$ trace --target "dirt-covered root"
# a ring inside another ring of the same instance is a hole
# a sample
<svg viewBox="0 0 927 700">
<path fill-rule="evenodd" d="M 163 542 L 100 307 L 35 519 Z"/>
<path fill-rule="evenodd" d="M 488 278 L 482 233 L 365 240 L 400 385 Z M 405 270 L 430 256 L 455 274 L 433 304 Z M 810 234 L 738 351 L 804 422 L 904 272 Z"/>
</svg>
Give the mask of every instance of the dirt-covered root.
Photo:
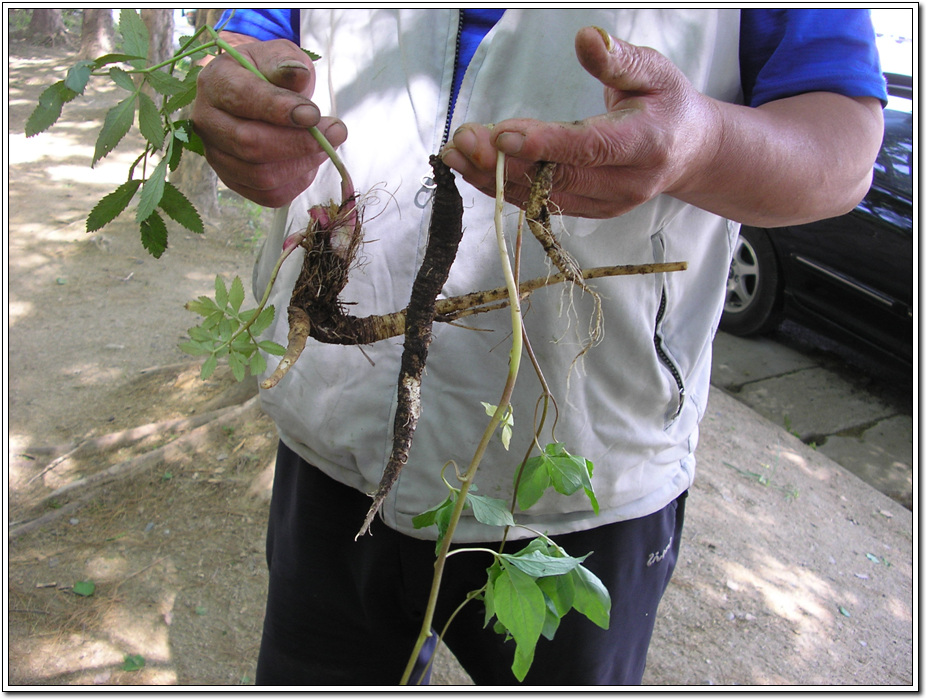
<svg viewBox="0 0 927 700">
<path fill-rule="evenodd" d="M 413 283 L 410 301 L 406 310 L 405 337 L 398 381 L 397 408 L 394 420 L 392 451 L 372 503 L 357 537 L 367 532 L 372 521 L 408 459 L 413 436 L 421 411 L 421 379 L 432 337 L 432 328 L 436 311 L 436 299 L 447 280 L 462 236 L 463 204 L 452 173 L 438 157 L 432 155 L 430 162 L 434 172 L 435 188 L 427 243 L 423 261 Z"/>
<path fill-rule="evenodd" d="M 542 246 L 549 259 L 567 281 L 592 297 L 594 304 L 593 318 L 590 320 L 588 340 L 576 359 L 578 359 L 601 340 L 603 333 L 603 324 L 602 301 L 600 295 L 587 285 L 581 268 L 576 261 L 563 247 L 552 231 L 549 201 L 556 164 L 551 162 L 539 162 L 537 171 L 533 181 L 525 211 L 525 216 L 529 229 Z"/>
</svg>

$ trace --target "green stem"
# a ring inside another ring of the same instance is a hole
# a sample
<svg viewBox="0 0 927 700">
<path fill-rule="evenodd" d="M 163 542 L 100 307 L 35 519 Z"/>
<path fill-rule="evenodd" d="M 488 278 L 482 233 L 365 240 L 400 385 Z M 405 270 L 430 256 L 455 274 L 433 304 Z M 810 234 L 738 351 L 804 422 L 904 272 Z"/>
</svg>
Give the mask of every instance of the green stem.
<svg viewBox="0 0 927 700">
<path fill-rule="evenodd" d="M 505 241 L 503 223 L 504 191 L 504 155 L 500 151 L 497 155 L 496 174 L 496 203 L 494 220 L 495 224 L 497 244 L 509 298 L 513 330 L 508 375 L 497 407 L 484 432 L 463 478 L 460 490 L 436 559 L 433 580 L 419 636 L 410 656 L 400 683 L 405 686 L 408 682 L 419 654 L 425 642 L 432 634 L 431 629 L 444 569 L 454 534 L 466 502 L 468 492 L 487 448 L 508 410 L 515 385 L 520 363 L 523 329 L 519 296 L 514 274 Z"/>
</svg>

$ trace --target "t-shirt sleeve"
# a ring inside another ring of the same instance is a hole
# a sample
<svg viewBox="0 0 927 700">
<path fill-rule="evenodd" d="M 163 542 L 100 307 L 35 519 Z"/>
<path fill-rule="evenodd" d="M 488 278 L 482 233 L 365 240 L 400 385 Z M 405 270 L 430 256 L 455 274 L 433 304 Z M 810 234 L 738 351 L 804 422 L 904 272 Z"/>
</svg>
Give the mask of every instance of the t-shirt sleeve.
<svg viewBox="0 0 927 700">
<path fill-rule="evenodd" d="M 868 9 L 743 9 L 741 15 L 740 62 L 745 103 L 754 107 L 777 99 L 813 91 L 828 91 L 852 97 L 872 96 L 886 103 L 887 93 L 875 40 L 875 34 Z"/>
<path fill-rule="evenodd" d="M 260 40 L 287 39 L 297 44 L 299 43 L 299 11 L 291 9 L 237 9 L 233 11 L 226 8 L 217 24 L 216 28 L 250 36 Z"/>
</svg>

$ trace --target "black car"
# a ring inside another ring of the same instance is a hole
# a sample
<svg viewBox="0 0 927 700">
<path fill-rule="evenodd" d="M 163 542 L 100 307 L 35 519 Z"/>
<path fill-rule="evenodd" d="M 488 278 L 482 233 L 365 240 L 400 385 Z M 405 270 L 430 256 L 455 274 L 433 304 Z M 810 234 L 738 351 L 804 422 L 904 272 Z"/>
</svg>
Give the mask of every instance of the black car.
<svg viewBox="0 0 927 700">
<path fill-rule="evenodd" d="M 872 185 L 863 202 L 847 215 L 807 224 L 771 229 L 742 227 L 731 264 L 721 330 L 741 337 L 774 331 L 786 316 L 832 337 L 864 343 L 910 364 L 913 353 L 913 252 L 912 185 L 913 163 L 912 77 L 886 74 L 891 101 L 884 111 L 885 130 L 882 146 L 875 165 Z"/>
</svg>

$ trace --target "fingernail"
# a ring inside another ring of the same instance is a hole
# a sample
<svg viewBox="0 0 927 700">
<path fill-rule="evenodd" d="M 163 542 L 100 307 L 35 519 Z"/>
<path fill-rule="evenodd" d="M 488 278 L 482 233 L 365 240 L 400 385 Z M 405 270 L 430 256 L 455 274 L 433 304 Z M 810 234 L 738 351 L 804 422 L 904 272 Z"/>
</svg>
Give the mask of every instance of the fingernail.
<svg viewBox="0 0 927 700">
<path fill-rule="evenodd" d="M 608 52 L 611 53 L 617 49 L 617 44 L 612 39 L 610 35 L 607 31 L 600 27 L 594 27 L 599 33 Z"/>
<path fill-rule="evenodd" d="M 472 154 L 475 150 L 477 146 L 477 139 L 470 127 L 462 126 L 457 129 L 453 136 L 453 147 L 457 149 L 464 154 Z"/>
<path fill-rule="evenodd" d="M 525 139 L 525 135 L 518 132 L 503 132 L 496 138 L 495 145 L 498 150 L 508 155 L 517 155 L 522 149 Z"/>
<path fill-rule="evenodd" d="M 460 172 L 467 166 L 467 159 L 455 148 L 449 147 L 442 152 L 441 156 L 442 160 L 447 167 Z"/>
<path fill-rule="evenodd" d="M 291 113 L 291 119 L 297 126 L 308 127 L 315 126 L 319 121 L 321 116 L 317 106 L 310 104 L 303 104 L 294 108 Z"/>
<path fill-rule="evenodd" d="M 308 67 L 304 64 L 294 59 L 287 59 L 277 64 L 277 69 L 282 70 L 301 70 L 308 71 Z"/>
</svg>

